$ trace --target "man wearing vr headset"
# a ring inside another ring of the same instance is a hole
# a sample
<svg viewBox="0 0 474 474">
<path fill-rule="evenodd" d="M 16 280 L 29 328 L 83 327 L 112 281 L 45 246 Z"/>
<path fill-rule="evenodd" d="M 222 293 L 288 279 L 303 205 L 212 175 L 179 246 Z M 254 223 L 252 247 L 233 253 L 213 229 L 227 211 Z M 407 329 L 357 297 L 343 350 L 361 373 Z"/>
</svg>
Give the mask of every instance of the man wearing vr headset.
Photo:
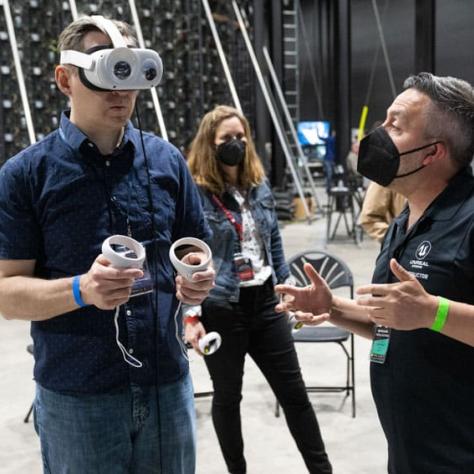
<svg viewBox="0 0 474 474">
<path fill-rule="evenodd" d="M 135 40 L 128 25 L 95 17 L 84 17 L 70 24 L 60 35 L 61 64 L 56 68 L 56 85 L 69 98 L 71 109 L 62 115 L 59 129 L 9 160 L 0 171 L 0 313 L 9 319 L 32 320 L 37 392 L 35 403 L 35 429 L 39 432 L 45 473 L 194 473 L 195 461 L 193 394 L 185 352 L 177 336 L 183 327 L 176 321 L 177 299 L 192 305 L 202 303 L 214 281 L 213 269 L 194 274 L 193 283 L 174 276 L 168 254 L 170 243 L 183 236 L 209 237 L 196 189 L 177 148 L 148 133 L 142 135 L 130 122 L 138 91 L 158 84 L 162 71 L 161 60 L 155 51 L 134 49 Z M 128 235 L 144 244 L 154 292 L 129 299 L 132 285 L 144 273 L 137 268 L 115 269 L 101 253 L 101 243 L 112 234 Z M 113 320 L 115 307 L 119 307 L 120 336 L 128 351 L 142 363 L 140 367 L 125 364 L 117 345 Z"/>
</svg>

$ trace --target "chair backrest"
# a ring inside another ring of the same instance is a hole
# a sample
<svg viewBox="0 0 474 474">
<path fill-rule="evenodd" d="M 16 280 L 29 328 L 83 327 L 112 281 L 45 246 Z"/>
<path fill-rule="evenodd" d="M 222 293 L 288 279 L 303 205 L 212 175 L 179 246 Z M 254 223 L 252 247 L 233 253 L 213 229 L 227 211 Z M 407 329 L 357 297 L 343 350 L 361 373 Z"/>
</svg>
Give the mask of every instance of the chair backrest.
<svg viewBox="0 0 474 474">
<path fill-rule="evenodd" d="M 306 250 L 292 257 L 288 261 L 291 275 L 295 278 L 297 286 L 305 286 L 311 283 L 304 271 L 304 264 L 309 263 L 315 268 L 331 289 L 334 289 L 347 286 L 350 290 L 350 297 L 353 298 L 353 276 L 351 271 L 347 265 L 339 258 L 326 252 L 319 250 Z"/>
</svg>

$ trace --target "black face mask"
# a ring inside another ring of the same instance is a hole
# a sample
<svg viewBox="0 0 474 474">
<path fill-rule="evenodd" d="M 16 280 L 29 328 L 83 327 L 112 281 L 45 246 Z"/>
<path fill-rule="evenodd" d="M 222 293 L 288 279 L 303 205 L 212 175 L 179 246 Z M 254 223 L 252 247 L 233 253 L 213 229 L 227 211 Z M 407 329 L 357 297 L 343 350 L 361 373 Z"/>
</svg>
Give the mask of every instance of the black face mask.
<svg viewBox="0 0 474 474">
<path fill-rule="evenodd" d="M 425 164 L 407 173 L 397 175 L 400 164 L 400 157 L 423 149 L 439 143 L 438 141 L 413 149 L 400 153 L 389 135 L 383 127 L 379 127 L 362 139 L 359 150 L 357 169 L 360 174 L 382 186 L 388 186 L 394 179 L 404 177 L 415 173 L 425 166 Z"/>
<path fill-rule="evenodd" d="M 224 164 L 230 166 L 236 166 L 240 164 L 245 157 L 246 143 L 239 139 L 234 138 L 226 142 L 219 144 L 216 149 L 216 158 Z"/>
</svg>

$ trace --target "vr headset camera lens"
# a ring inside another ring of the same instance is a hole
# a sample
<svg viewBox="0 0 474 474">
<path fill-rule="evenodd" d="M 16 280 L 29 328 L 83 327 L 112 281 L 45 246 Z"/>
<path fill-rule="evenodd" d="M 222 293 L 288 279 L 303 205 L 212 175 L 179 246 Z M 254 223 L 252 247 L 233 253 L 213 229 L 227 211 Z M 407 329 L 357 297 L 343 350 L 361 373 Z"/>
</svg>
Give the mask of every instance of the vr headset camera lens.
<svg viewBox="0 0 474 474">
<path fill-rule="evenodd" d="M 114 66 L 113 71 L 115 76 L 119 79 L 124 80 L 128 78 L 130 76 L 131 72 L 131 68 L 130 64 L 125 61 L 118 61 Z"/>
<path fill-rule="evenodd" d="M 149 81 L 153 81 L 156 77 L 158 73 L 157 70 L 157 66 L 155 62 L 151 60 L 146 60 L 143 66 L 143 71 L 145 78 Z"/>
</svg>

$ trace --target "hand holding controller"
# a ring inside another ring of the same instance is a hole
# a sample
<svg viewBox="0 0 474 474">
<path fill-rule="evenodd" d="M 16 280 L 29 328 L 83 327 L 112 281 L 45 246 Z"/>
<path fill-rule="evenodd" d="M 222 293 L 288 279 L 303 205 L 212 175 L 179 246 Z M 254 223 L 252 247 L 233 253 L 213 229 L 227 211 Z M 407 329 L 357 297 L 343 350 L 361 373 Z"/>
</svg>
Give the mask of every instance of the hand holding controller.
<svg viewBox="0 0 474 474">
<path fill-rule="evenodd" d="M 291 327 L 292 332 L 293 334 L 299 331 L 299 330 L 303 328 L 304 324 L 302 321 L 297 320 L 294 312 L 289 312 L 288 315 L 288 321 Z"/>
<path fill-rule="evenodd" d="M 186 280 L 191 281 L 194 274 L 205 270 L 209 267 L 212 259 L 212 253 L 208 245 L 200 239 L 189 237 L 178 239 L 171 247 L 169 254 L 171 262 L 178 273 L 183 276 Z M 204 258 L 197 264 L 192 264 L 183 262 L 182 258 L 178 257 L 177 252 L 179 253 L 180 248 L 189 247 L 189 246 L 196 247 L 204 254 Z"/>
<path fill-rule="evenodd" d="M 182 303 L 190 305 L 200 305 L 204 299 L 208 296 L 210 290 L 214 284 L 215 273 L 212 267 L 212 253 L 209 247 L 201 240 L 194 238 L 182 238 L 177 241 L 171 246 L 169 254 L 171 262 L 178 273 L 176 280 L 176 296 Z"/>
<path fill-rule="evenodd" d="M 304 324 L 303 322 L 296 319 L 296 316 L 295 312 L 291 311 L 287 311 L 288 320 L 289 326 L 290 324 L 292 334 L 294 334 L 303 328 Z M 282 294 L 280 294 L 280 304 L 282 304 L 284 299 Z"/>
<path fill-rule="evenodd" d="M 146 254 L 144 246 L 134 239 L 130 237 L 122 235 L 113 235 L 104 240 L 102 247 L 102 253 L 111 263 L 114 268 L 142 268 L 144 263 Z M 120 246 L 120 250 L 116 249 Z"/>
<path fill-rule="evenodd" d="M 184 318 L 185 328 L 185 339 L 189 347 L 192 346 L 196 352 L 204 356 L 207 356 L 212 354 L 218 350 L 222 342 L 220 334 L 214 331 L 206 334 L 205 328 L 200 321 L 200 317 L 195 315 L 191 316 L 187 316 Z M 190 312 L 189 307 L 188 309 L 188 315 Z"/>
<path fill-rule="evenodd" d="M 146 252 L 144 247 L 141 243 L 130 237 L 122 235 L 113 235 L 106 239 L 102 245 L 102 253 L 111 263 L 114 268 L 137 268 L 143 270 L 143 277 L 136 279 L 132 287 L 130 296 L 132 297 L 152 292 L 154 287 L 154 283 L 147 269 L 146 262 Z"/>
<path fill-rule="evenodd" d="M 189 237 L 177 240 L 171 247 L 169 253 L 171 262 L 178 273 L 187 281 L 192 281 L 192 278 L 195 273 L 207 270 L 212 260 L 212 253 L 209 247 L 206 243 L 199 239 Z M 201 353 L 206 356 L 212 354 L 218 350 L 221 344 L 222 340 L 221 336 L 216 332 L 211 332 L 199 339 L 198 344 Z M 183 261 L 183 257 L 179 258 L 177 254 L 181 248 L 190 246 L 199 249 L 204 255 L 200 262 L 194 265 Z"/>
</svg>

